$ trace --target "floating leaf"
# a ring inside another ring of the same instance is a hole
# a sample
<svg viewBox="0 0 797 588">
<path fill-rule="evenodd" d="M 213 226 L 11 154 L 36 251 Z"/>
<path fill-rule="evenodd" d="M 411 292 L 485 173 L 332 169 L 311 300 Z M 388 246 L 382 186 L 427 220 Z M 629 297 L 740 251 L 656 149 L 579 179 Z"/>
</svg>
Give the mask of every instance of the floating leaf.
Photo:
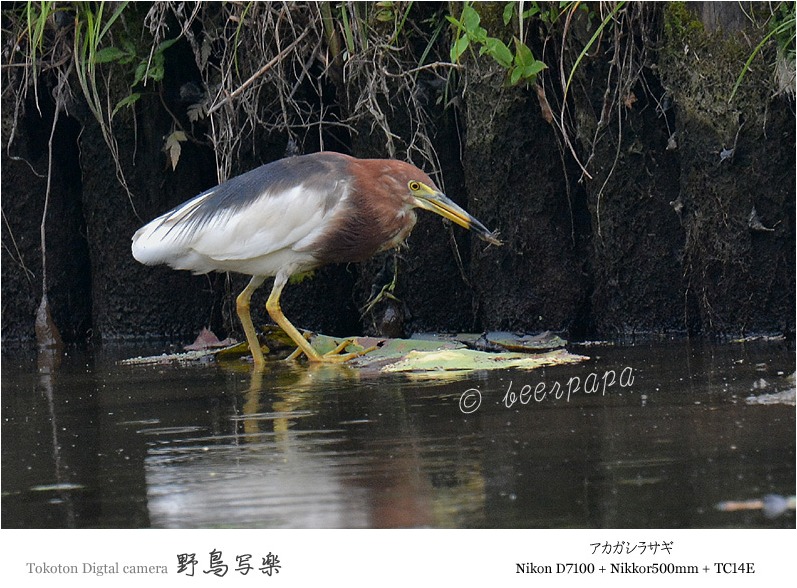
<svg viewBox="0 0 797 588">
<path fill-rule="evenodd" d="M 567 341 L 549 331 L 545 331 L 536 335 L 521 334 L 517 334 L 509 332 L 488 332 L 481 337 L 474 343 L 477 348 L 481 345 L 486 343 L 484 350 L 507 350 L 515 352 L 535 352 L 546 351 L 566 347 Z"/>
<path fill-rule="evenodd" d="M 521 369 L 535 369 L 546 366 L 576 363 L 589 359 L 584 356 L 571 354 L 565 350 L 558 350 L 536 355 L 517 353 L 493 353 L 464 349 L 448 349 L 439 351 L 412 351 L 399 361 L 382 367 L 381 372 L 398 373 L 419 373 L 427 376 L 447 374 L 458 375 L 475 370 L 486 370 L 512 368 Z"/>
</svg>

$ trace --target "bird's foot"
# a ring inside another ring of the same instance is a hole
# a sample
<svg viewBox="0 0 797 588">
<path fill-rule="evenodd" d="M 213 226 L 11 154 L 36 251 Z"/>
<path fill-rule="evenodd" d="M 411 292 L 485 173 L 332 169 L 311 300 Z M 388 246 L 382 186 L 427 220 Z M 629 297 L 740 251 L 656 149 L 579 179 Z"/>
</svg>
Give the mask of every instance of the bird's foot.
<svg viewBox="0 0 797 588">
<path fill-rule="evenodd" d="M 348 346 L 354 342 L 352 339 L 345 339 L 332 350 L 322 355 L 310 347 L 312 354 L 298 346 L 285 360 L 296 360 L 303 352 L 311 362 L 330 363 L 343 363 L 352 359 L 359 357 L 377 349 L 376 345 L 356 351 L 346 353 L 342 353 Z M 305 332 L 305 338 L 309 340 L 309 334 Z"/>
<path fill-rule="evenodd" d="M 329 362 L 344 362 L 366 354 L 377 349 L 376 345 L 356 351 L 346 353 L 342 353 L 350 344 L 354 342 L 352 339 L 347 339 L 342 342 L 334 349 L 320 356 L 320 361 Z"/>
<path fill-rule="evenodd" d="M 295 350 L 285 358 L 287 362 L 288 361 L 292 361 L 297 359 L 301 356 L 304 351 L 301 346 L 297 346 Z M 309 345 L 309 341 L 312 335 L 312 333 L 308 331 L 303 331 L 302 335 Z"/>
</svg>

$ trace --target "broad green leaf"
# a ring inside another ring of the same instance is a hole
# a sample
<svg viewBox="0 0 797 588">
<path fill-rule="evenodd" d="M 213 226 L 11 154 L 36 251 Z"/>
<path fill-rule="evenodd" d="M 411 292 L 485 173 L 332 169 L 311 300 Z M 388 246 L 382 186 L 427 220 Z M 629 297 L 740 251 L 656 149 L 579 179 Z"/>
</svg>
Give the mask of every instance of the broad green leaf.
<svg viewBox="0 0 797 588">
<path fill-rule="evenodd" d="M 151 79 L 156 82 L 159 82 L 163 80 L 165 74 L 165 70 L 163 64 L 154 64 L 149 69 L 146 75 L 147 78 Z"/>
<path fill-rule="evenodd" d="M 467 32 L 474 31 L 480 24 L 480 16 L 474 8 L 467 4 L 463 8 L 461 19 L 463 25 Z"/>
<path fill-rule="evenodd" d="M 482 27 L 477 27 L 476 29 L 468 32 L 467 35 L 472 41 L 480 44 L 484 44 L 488 41 L 487 31 Z"/>
<path fill-rule="evenodd" d="M 539 13 L 540 11 L 539 5 L 535 2 L 533 2 L 531 8 L 530 8 L 522 13 L 523 19 L 527 19 Z"/>
<path fill-rule="evenodd" d="M 512 85 L 516 85 L 520 79 L 522 74 L 522 72 L 520 68 L 516 67 L 514 69 L 513 67 L 510 77 L 510 84 Z"/>
<path fill-rule="evenodd" d="M 167 49 L 170 47 L 180 39 L 176 38 L 173 38 L 175 39 L 164 40 L 166 41 L 161 42 L 156 50 L 156 53 L 162 53 Z"/>
<path fill-rule="evenodd" d="M 94 62 L 97 63 L 106 63 L 119 60 L 127 55 L 124 51 L 116 47 L 107 47 L 100 50 L 95 53 Z"/>
<path fill-rule="evenodd" d="M 532 53 L 528 46 L 521 42 L 516 38 L 514 39 L 516 50 L 514 61 L 515 65 L 522 67 L 530 65 L 535 61 Z"/>
<path fill-rule="evenodd" d="M 492 37 L 488 38 L 486 43 L 487 51 L 502 67 L 509 68 L 512 64 L 512 54 L 508 47 L 499 39 Z"/>
<path fill-rule="evenodd" d="M 537 74 L 547 67 L 545 63 L 541 61 L 536 61 L 523 69 L 523 73 L 524 77 L 529 78 Z"/>
<path fill-rule="evenodd" d="M 112 112 L 112 117 L 122 108 L 133 105 L 137 101 L 141 98 L 141 93 L 135 92 L 129 95 L 118 102 L 114 108 Z"/>
<path fill-rule="evenodd" d="M 514 14 L 516 2 L 512 1 L 507 3 L 503 11 L 503 22 L 505 26 L 509 24 Z"/>
<path fill-rule="evenodd" d="M 146 61 L 142 61 L 136 68 L 134 75 L 134 80 L 133 78 L 132 86 L 134 86 L 142 81 L 147 72 L 147 65 L 148 65 Z"/>
<path fill-rule="evenodd" d="M 505 369 L 510 368 L 530 370 L 548 366 L 574 364 L 588 360 L 589 357 L 571 354 L 564 349 L 538 354 L 513 353 L 509 352 L 493 353 L 467 349 L 445 349 L 436 351 L 411 351 L 399 360 L 380 367 L 380 371 L 390 373 L 404 373 L 411 376 L 440 377 L 463 376 L 475 370 Z M 370 355 L 366 354 L 363 358 L 367 361 Z"/>
<path fill-rule="evenodd" d="M 451 54 L 451 59 L 452 63 L 458 62 L 460 56 L 466 51 L 468 47 L 470 42 L 468 36 L 464 36 L 459 39 L 452 45 Z"/>
</svg>

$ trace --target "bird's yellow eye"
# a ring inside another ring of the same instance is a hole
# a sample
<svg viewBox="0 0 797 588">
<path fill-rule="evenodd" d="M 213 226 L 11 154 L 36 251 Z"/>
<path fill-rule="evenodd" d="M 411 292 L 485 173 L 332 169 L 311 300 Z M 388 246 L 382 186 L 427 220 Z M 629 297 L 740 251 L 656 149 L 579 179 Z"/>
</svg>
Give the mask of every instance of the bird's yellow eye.
<svg viewBox="0 0 797 588">
<path fill-rule="evenodd" d="M 410 181 L 408 185 L 410 191 L 415 192 L 420 191 L 421 189 L 421 185 L 419 182 L 415 181 Z"/>
</svg>

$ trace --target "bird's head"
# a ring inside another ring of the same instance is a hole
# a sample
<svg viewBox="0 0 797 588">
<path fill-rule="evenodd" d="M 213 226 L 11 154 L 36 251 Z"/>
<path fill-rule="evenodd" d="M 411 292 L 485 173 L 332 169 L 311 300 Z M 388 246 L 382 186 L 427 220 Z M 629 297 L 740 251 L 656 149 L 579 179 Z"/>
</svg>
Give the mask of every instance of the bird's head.
<svg viewBox="0 0 797 588">
<path fill-rule="evenodd" d="M 501 246 L 502 242 L 478 220 L 450 199 L 438 189 L 432 180 L 424 173 L 413 166 L 406 164 L 405 173 L 400 174 L 396 180 L 403 182 L 406 193 L 405 199 L 411 206 L 421 208 L 435 213 L 473 232 L 481 239 L 491 244 Z"/>
<path fill-rule="evenodd" d="M 420 180 L 409 180 L 406 185 L 413 200 L 414 205 L 442 216 L 463 227 L 474 232 L 481 239 L 499 247 L 503 243 L 478 220 L 447 197 L 432 184 L 431 186 Z"/>
</svg>

